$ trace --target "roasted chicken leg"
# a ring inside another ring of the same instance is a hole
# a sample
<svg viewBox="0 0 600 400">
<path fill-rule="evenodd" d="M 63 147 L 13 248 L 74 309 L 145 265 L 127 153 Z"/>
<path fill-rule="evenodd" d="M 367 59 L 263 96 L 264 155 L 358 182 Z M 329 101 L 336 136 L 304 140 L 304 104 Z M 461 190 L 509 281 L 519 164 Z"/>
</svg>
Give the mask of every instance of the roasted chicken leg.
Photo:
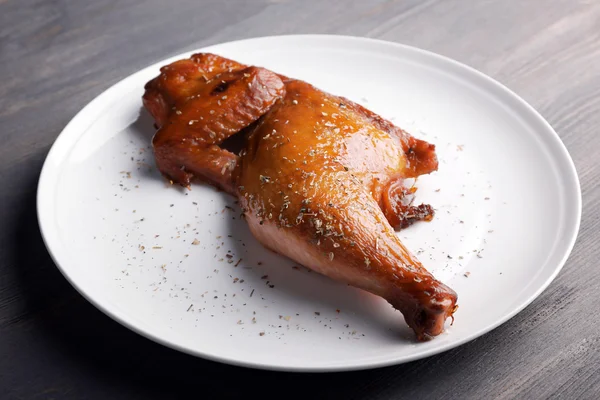
<svg viewBox="0 0 600 400">
<path fill-rule="evenodd" d="M 237 196 L 252 233 L 264 246 L 327 276 L 381 296 L 402 313 L 419 340 L 426 340 L 443 332 L 445 320 L 455 312 L 457 296 L 453 290 L 436 280 L 404 246 L 395 233 L 394 228 L 402 228 L 417 220 L 431 220 L 434 210 L 428 205 L 414 206 L 408 201 L 415 189 L 404 187 L 403 180 L 436 171 L 438 165 L 434 146 L 414 137 L 363 107 L 346 99 L 328 94 L 302 81 L 291 79 L 261 68 L 246 66 L 211 54 L 199 54 L 162 68 L 160 76 L 147 83 L 144 103 L 160 127 L 153 140 L 158 168 L 171 180 L 188 187 L 191 177 L 197 176 Z M 248 137 L 239 157 L 217 146 L 226 138 L 241 131 Z"/>
</svg>

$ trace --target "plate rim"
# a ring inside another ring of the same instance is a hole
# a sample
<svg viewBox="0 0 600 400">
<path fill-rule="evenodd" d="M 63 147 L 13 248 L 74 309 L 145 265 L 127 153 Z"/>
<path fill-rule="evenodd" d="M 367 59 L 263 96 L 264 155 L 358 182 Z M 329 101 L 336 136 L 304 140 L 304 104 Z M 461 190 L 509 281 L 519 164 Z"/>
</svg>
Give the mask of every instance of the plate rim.
<svg viewBox="0 0 600 400">
<path fill-rule="evenodd" d="M 39 228 L 44 244 L 54 263 L 64 277 L 79 294 L 103 313 L 123 326 L 152 341 L 181 352 L 212 361 L 238 366 L 267 370 L 293 372 L 333 372 L 363 370 L 402 364 L 432 356 L 463 345 L 491 331 L 508 321 L 532 303 L 552 282 L 560 272 L 571 254 L 580 230 L 582 211 L 582 197 L 580 181 L 574 161 L 560 137 L 544 117 L 531 105 L 508 87 L 473 67 L 443 55 L 416 47 L 395 42 L 358 36 L 327 34 L 287 34 L 283 35 L 260 36 L 207 45 L 197 49 L 180 53 L 147 65 L 126 76 L 97 95 L 74 115 L 56 138 L 45 158 L 38 181 L 36 197 L 36 209 Z M 44 211 L 45 198 L 51 194 L 47 189 L 51 173 L 57 168 L 51 162 L 60 160 L 58 154 L 62 146 L 68 143 L 68 137 L 65 133 L 71 131 L 73 125 L 81 119 L 84 113 L 89 112 L 112 92 L 125 85 L 126 81 L 141 71 L 161 65 L 196 52 L 209 50 L 214 47 L 225 45 L 238 45 L 253 41 L 286 40 L 290 38 L 312 40 L 340 40 L 350 44 L 383 45 L 408 53 L 417 54 L 457 68 L 486 81 L 488 85 L 501 92 L 525 110 L 530 118 L 534 118 L 545 130 L 543 139 L 554 150 L 558 150 L 559 158 L 553 153 L 550 158 L 564 164 L 561 173 L 566 182 L 571 181 L 575 190 L 567 195 L 573 196 L 575 209 L 568 209 L 576 219 L 568 235 L 568 242 L 556 266 L 548 278 L 530 295 L 512 310 L 485 327 L 470 333 L 460 339 L 438 347 L 409 355 L 400 359 L 394 358 L 364 362 L 359 361 L 345 365 L 320 365 L 314 366 L 277 364 L 240 360 L 235 358 L 197 350 L 167 340 L 154 333 L 137 326 L 87 293 L 70 275 L 60 263 L 49 227 L 50 216 Z"/>
</svg>

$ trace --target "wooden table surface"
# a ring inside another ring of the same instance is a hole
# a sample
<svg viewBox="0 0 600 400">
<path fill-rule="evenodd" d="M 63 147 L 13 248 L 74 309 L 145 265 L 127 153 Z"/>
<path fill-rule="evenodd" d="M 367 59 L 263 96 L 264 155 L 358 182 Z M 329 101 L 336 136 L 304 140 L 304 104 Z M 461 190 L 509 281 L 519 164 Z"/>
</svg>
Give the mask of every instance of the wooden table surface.
<svg viewBox="0 0 600 400">
<path fill-rule="evenodd" d="M 296 1 L 186 1 L 136 0 L 126 1 L 0 0 L 0 225 L 0 398 L 65 398 L 83 399 L 178 398 L 189 392 L 200 398 L 283 397 L 393 399 L 539 398 L 600 399 L 600 341 L 598 309 L 600 285 L 600 229 L 600 170 L 597 166 L 600 153 L 600 0 L 518 0 Z M 146 65 L 187 50 L 239 38 L 292 33 L 326 33 L 372 37 L 412 45 L 445 55 L 477 68 L 508 86 L 539 110 L 560 135 L 576 163 L 583 191 L 583 218 L 578 241 L 562 273 L 536 301 L 513 319 L 477 340 L 437 356 L 399 366 L 360 372 L 332 374 L 293 374 L 258 371 L 218 364 L 178 353 L 143 338 L 112 321 L 77 294 L 57 270 L 43 245 L 36 219 L 36 188 L 41 166 L 53 141 L 76 112 L 106 88 Z"/>
</svg>

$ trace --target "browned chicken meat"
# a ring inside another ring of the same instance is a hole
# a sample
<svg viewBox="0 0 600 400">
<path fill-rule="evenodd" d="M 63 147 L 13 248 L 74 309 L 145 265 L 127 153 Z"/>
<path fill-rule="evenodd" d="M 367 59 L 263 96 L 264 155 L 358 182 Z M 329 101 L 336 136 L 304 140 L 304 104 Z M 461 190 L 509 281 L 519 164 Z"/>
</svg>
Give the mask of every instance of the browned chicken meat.
<svg viewBox="0 0 600 400">
<path fill-rule="evenodd" d="M 147 83 L 143 101 L 159 128 L 153 140 L 156 162 L 162 173 L 170 180 L 186 186 L 196 177 L 213 184 L 238 197 L 247 221 L 254 236 L 265 246 L 333 279 L 344 282 L 382 297 L 403 314 L 407 323 L 415 332 L 419 340 L 426 340 L 443 332 L 445 321 L 455 312 L 457 296 L 453 290 L 435 279 L 405 247 L 396 235 L 394 228 L 403 228 L 418 220 L 431 220 L 434 210 L 428 205 L 412 206 L 413 188 L 406 188 L 403 180 L 436 171 L 438 165 L 433 145 L 415 138 L 367 109 L 344 98 L 325 93 L 305 82 L 288 78 L 262 68 L 247 66 L 210 54 L 198 54 L 162 68 L 160 76 Z M 239 156 L 219 147 L 224 140 L 239 132 L 246 135 L 246 143 Z"/>
<path fill-rule="evenodd" d="M 162 68 L 160 76 L 147 84 L 143 99 L 145 107 L 152 115 L 160 128 L 152 140 L 158 169 L 170 179 L 188 187 L 193 176 L 209 182 L 235 195 L 231 173 L 235 167 L 238 157 L 230 152 L 217 146 L 223 141 L 253 123 L 266 113 L 285 94 L 284 85 L 277 75 L 263 68 L 247 67 L 236 62 L 210 54 L 197 54 L 186 60 L 181 60 Z"/>
</svg>

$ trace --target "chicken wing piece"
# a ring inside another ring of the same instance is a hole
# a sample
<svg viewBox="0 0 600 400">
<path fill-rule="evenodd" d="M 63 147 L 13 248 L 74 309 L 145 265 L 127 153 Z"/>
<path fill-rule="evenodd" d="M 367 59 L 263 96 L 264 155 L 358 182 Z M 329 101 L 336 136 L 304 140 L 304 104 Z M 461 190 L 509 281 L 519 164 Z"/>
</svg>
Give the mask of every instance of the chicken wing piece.
<svg viewBox="0 0 600 400">
<path fill-rule="evenodd" d="M 159 76 L 146 84 L 143 100 L 145 106 L 153 116 L 159 128 L 153 139 L 154 154 L 159 170 L 172 181 L 188 186 L 194 176 L 210 183 L 233 194 L 231 175 L 239 156 L 217 146 L 227 138 L 250 125 L 267 112 L 284 93 L 284 84 L 277 75 L 263 68 L 250 67 L 210 54 L 196 54 L 189 59 L 177 61 L 162 68 Z"/>
<path fill-rule="evenodd" d="M 285 98 L 274 106 L 258 123 L 248 138 L 248 144 L 234 173 L 241 204 L 253 235 L 265 246 L 331 278 L 368 291 L 384 298 L 403 314 L 407 323 L 422 341 L 443 332 L 445 320 L 453 315 L 457 299 L 455 292 L 435 279 L 403 245 L 388 221 L 394 218 L 405 221 L 406 208 L 400 209 L 393 201 L 403 179 L 437 169 L 434 146 L 418 140 L 371 113 L 345 99 L 329 95 L 302 81 L 287 81 Z M 432 216 L 427 210 L 421 211 L 423 218 Z"/>
<path fill-rule="evenodd" d="M 346 99 L 328 94 L 304 82 L 285 77 L 261 68 L 246 66 L 211 54 L 197 54 L 190 59 L 176 62 L 162 69 L 161 75 L 147 84 L 143 102 L 160 127 L 153 141 L 158 168 L 170 179 L 187 186 L 192 176 L 197 176 L 237 196 L 253 235 L 265 246 L 333 279 L 344 282 L 382 297 L 403 314 L 406 321 L 421 341 L 442 333 L 447 318 L 452 316 L 456 308 L 457 295 L 454 291 L 435 279 L 404 246 L 394 232 L 394 228 L 403 228 L 418 220 L 431 220 L 434 210 L 428 205 L 413 206 L 411 198 L 416 189 L 404 185 L 404 180 L 435 171 L 438 165 L 434 146 L 416 138 L 365 108 Z M 249 136 L 239 157 L 217 146 L 240 130 Z"/>
</svg>

